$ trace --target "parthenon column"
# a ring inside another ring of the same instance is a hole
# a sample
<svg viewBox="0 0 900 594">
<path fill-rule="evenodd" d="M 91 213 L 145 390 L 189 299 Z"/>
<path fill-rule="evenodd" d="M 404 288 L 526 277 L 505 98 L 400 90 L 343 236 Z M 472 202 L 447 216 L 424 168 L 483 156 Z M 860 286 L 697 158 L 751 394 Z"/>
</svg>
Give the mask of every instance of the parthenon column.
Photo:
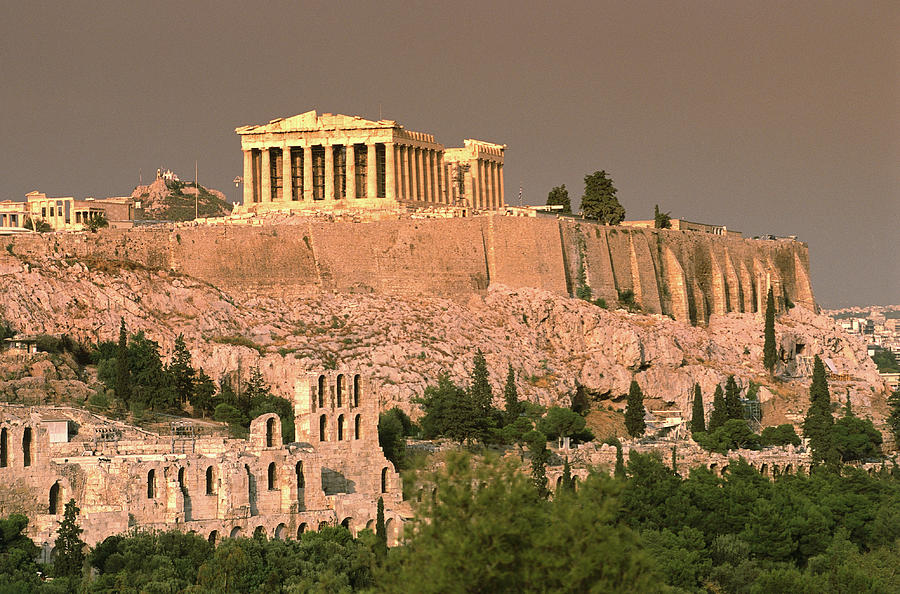
<svg viewBox="0 0 900 594">
<path fill-rule="evenodd" d="M 291 146 L 284 146 L 282 150 L 282 184 L 283 192 L 282 196 L 283 200 L 288 202 L 292 200 L 292 185 L 291 162 Z"/>
<path fill-rule="evenodd" d="M 346 144 L 345 159 L 346 187 L 346 195 L 347 199 L 356 199 L 356 178 L 355 155 L 355 147 L 353 143 L 348 140 Z"/>
<path fill-rule="evenodd" d="M 325 177 L 324 184 L 324 199 L 327 201 L 332 201 L 337 198 L 335 193 L 334 180 L 333 146 L 329 144 L 324 144 L 325 154 L 325 168 L 324 173 Z"/>
<path fill-rule="evenodd" d="M 423 198 L 425 202 L 431 202 L 431 191 L 432 183 L 431 179 L 430 156 L 431 150 L 426 148 L 422 150 L 423 180 Z"/>
<path fill-rule="evenodd" d="M 377 177 L 376 154 L 376 148 L 374 143 L 367 143 L 367 198 L 376 198 L 377 194 Z"/>
<path fill-rule="evenodd" d="M 245 206 L 253 202 L 253 191 L 254 183 L 252 165 L 252 149 L 243 149 L 243 202 Z"/>
<path fill-rule="evenodd" d="M 485 161 L 486 174 L 485 178 L 486 178 L 485 182 L 487 187 L 487 194 L 486 207 L 492 211 L 494 208 L 494 192 L 493 169 L 493 161 Z"/>
<path fill-rule="evenodd" d="M 479 159 L 480 171 L 479 187 L 481 198 L 481 208 L 485 209 L 489 208 L 489 202 L 487 188 L 487 177 L 488 171 L 486 162 Z"/>
<path fill-rule="evenodd" d="M 384 143 L 385 151 L 385 197 L 389 200 L 396 200 L 395 183 L 395 173 L 394 168 L 395 164 L 394 143 Z"/>
<path fill-rule="evenodd" d="M 261 191 L 260 202 L 271 202 L 271 175 L 270 152 L 269 147 L 264 147 L 261 151 Z"/>
<path fill-rule="evenodd" d="M 438 203 L 447 203 L 446 192 L 446 179 L 444 163 L 444 156 L 443 151 L 438 151 L 438 158 L 437 168 L 438 172 Z"/>
<path fill-rule="evenodd" d="M 501 207 L 505 206 L 504 180 L 503 178 L 503 163 L 498 164 L 498 169 L 499 191 L 499 199 Z"/>
<path fill-rule="evenodd" d="M 411 201 L 415 199 L 414 194 L 413 171 L 413 148 L 409 145 L 405 146 L 404 162 L 406 171 L 405 176 L 406 199 Z"/>
<path fill-rule="evenodd" d="M 424 184 L 423 155 L 423 149 L 416 147 L 415 150 L 416 167 L 417 189 L 417 200 L 421 201 L 425 201 Z"/>
<path fill-rule="evenodd" d="M 499 164 L 496 162 L 492 162 L 492 180 L 493 190 L 494 204 L 494 208 L 499 210 L 501 206 L 499 196 Z"/>
<path fill-rule="evenodd" d="M 303 194 L 302 199 L 307 202 L 311 202 L 313 197 L 312 168 L 312 147 L 309 145 L 303 147 Z"/>
<path fill-rule="evenodd" d="M 435 150 L 431 149 L 429 152 L 429 162 L 430 184 L 430 200 L 433 204 L 438 202 L 437 164 L 437 155 Z"/>
</svg>

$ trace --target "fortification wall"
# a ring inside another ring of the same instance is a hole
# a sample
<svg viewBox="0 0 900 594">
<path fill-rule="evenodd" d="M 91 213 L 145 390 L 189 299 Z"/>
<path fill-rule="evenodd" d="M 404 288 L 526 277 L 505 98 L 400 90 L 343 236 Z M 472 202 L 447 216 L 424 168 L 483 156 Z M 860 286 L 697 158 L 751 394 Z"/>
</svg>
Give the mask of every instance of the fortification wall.
<svg viewBox="0 0 900 594">
<path fill-rule="evenodd" d="M 808 250 L 804 243 L 786 240 L 752 240 L 686 231 L 609 227 L 573 219 L 523 218 L 492 215 L 468 218 L 387 220 L 366 222 L 331 221 L 318 218 L 296 219 L 277 223 L 170 226 L 125 230 L 105 230 L 97 234 L 75 233 L 18 236 L 9 239 L 9 248 L 16 254 L 34 257 L 91 257 L 133 262 L 150 267 L 167 269 L 202 279 L 226 290 L 257 291 L 284 297 L 315 294 L 324 291 L 400 294 L 422 293 L 458 297 L 486 290 L 490 283 L 545 289 L 560 294 L 575 294 L 582 283 L 590 287 L 593 296 L 613 305 L 629 290 L 645 312 L 673 315 L 676 319 L 702 324 L 714 313 L 762 311 L 768 287 L 772 286 L 780 308 L 788 301 L 816 309 L 808 272 Z"/>
</svg>

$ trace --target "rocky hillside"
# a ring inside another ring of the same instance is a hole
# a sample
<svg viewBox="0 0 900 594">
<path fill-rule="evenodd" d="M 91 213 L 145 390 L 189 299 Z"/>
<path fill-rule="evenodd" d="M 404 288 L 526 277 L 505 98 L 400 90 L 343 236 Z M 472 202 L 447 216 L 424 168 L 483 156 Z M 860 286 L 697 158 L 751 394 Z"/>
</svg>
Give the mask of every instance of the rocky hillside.
<svg viewBox="0 0 900 594">
<path fill-rule="evenodd" d="M 804 357 L 827 356 L 847 381 L 832 381 L 832 394 L 837 401 L 849 394 L 859 414 L 883 418 L 886 394 L 872 362 L 865 355 L 865 345 L 840 330 L 831 319 L 797 307 L 780 317 L 775 327 L 783 356 L 778 370 L 792 379 L 770 381 L 762 367 L 762 317 L 755 314 L 712 315 L 708 327 L 693 327 L 665 316 L 609 311 L 589 303 L 534 289 L 509 289 L 498 285 L 463 302 L 431 296 L 388 296 L 373 294 L 330 294 L 286 300 L 257 295 L 226 293 L 207 283 L 159 270 L 113 264 L 104 260 L 32 260 L 4 253 L 0 258 L 0 315 L 21 333 L 65 333 L 85 341 L 115 339 L 121 316 L 131 331 L 144 330 L 169 351 L 178 333 L 183 333 L 196 361 L 213 377 L 258 366 L 273 387 L 286 396 L 292 391 L 294 378 L 302 371 L 334 366 L 359 369 L 375 378 L 383 406 L 398 404 L 412 411 L 412 400 L 443 371 L 459 382 L 466 379 L 475 348 L 484 350 L 499 400 L 508 362 L 516 369 L 520 393 L 533 402 L 568 404 L 578 385 L 584 386 L 597 409 L 622 409 L 630 378 L 635 376 L 650 399 L 648 409 L 673 406 L 688 412 L 692 384 L 699 381 L 709 408 L 714 385 L 733 373 L 744 390 L 756 381 L 767 424 L 798 419 L 808 405 Z"/>
<path fill-rule="evenodd" d="M 234 207 L 220 191 L 199 186 L 199 191 L 196 186 L 179 181 L 168 181 L 158 178 L 153 183 L 136 187 L 132 194 L 134 200 L 141 203 L 141 207 L 138 211 L 139 218 L 155 220 L 186 221 L 195 219 L 195 197 L 200 217 L 213 217 L 228 215 Z"/>
</svg>

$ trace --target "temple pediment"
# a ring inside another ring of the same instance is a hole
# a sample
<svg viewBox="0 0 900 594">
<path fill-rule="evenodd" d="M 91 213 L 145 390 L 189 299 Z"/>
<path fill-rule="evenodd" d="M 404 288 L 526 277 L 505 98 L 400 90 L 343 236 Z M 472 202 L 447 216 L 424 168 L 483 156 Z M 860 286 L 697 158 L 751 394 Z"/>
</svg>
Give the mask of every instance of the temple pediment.
<svg viewBox="0 0 900 594">
<path fill-rule="evenodd" d="M 392 128 L 400 127 L 395 121 L 389 120 L 372 121 L 358 116 L 325 113 L 320 115 L 314 109 L 294 116 L 274 119 L 266 124 L 241 126 L 234 130 L 239 134 L 258 134 L 331 130 Z"/>
</svg>

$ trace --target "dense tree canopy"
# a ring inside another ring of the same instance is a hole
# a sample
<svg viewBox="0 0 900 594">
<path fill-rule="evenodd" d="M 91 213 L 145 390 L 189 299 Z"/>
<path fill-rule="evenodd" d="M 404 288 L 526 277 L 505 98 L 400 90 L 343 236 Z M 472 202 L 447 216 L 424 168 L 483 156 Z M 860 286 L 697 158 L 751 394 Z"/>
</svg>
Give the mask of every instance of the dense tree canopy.
<svg viewBox="0 0 900 594">
<path fill-rule="evenodd" d="M 604 169 L 584 176 L 585 188 L 581 203 L 582 211 L 585 218 L 594 219 L 609 225 L 616 225 L 622 222 L 625 216 L 625 210 L 620 203 L 616 195 L 617 191 L 611 179 Z"/>
<path fill-rule="evenodd" d="M 551 206 L 558 205 L 563 207 L 560 212 L 564 214 L 571 214 L 571 204 L 569 194 L 564 183 L 562 186 L 557 186 L 551 189 L 548 195 L 546 205 Z"/>
</svg>

